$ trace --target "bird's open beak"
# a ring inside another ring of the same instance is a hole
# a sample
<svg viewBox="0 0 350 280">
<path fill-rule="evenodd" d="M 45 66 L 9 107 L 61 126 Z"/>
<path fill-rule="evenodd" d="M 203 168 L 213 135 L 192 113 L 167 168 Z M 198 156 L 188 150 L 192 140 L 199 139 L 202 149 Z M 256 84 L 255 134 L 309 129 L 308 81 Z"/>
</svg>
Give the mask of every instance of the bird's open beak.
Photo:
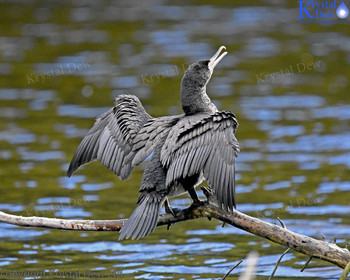
<svg viewBox="0 0 350 280">
<path fill-rule="evenodd" d="M 223 57 L 227 55 L 228 52 L 225 52 L 220 55 L 220 54 L 222 50 L 226 50 L 226 48 L 225 46 L 221 46 L 218 50 L 214 55 L 211 59 L 210 57 L 209 67 L 212 71 L 214 69 L 216 65 L 220 62 Z"/>
</svg>

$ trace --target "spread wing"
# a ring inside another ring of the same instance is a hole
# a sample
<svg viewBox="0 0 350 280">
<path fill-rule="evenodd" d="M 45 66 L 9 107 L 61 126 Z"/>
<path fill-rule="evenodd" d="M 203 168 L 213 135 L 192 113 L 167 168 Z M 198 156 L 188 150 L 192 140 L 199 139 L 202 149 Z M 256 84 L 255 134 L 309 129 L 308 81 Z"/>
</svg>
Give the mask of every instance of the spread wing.
<svg viewBox="0 0 350 280">
<path fill-rule="evenodd" d="M 150 120 L 146 123 L 144 125 L 139 131 L 137 135 L 134 140 L 134 143 L 132 157 L 132 165 L 135 166 L 142 162 L 156 147 L 160 140 L 166 138 L 170 130 L 184 115 L 177 115 L 179 116 L 162 117 L 158 118 L 154 118 Z"/>
<path fill-rule="evenodd" d="M 94 125 L 84 138 L 78 147 L 74 155 L 66 175 L 69 176 L 81 166 L 92 161 L 97 160 L 120 177 L 121 179 L 125 179 L 129 177 L 133 168 L 131 164 L 130 154 L 133 146 L 133 140 L 136 136 L 138 132 L 147 121 L 152 120 L 151 116 L 147 114 L 138 98 L 130 95 L 123 95 L 116 98 L 115 106 L 105 113 L 98 117 Z"/>
<path fill-rule="evenodd" d="M 161 160 L 163 165 L 168 168 L 166 183 L 167 186 L 180 179 L 200 173 L 202 170 L 204 176 L 217 198 L 220 207 L 226 210 L 231 210 L 235 205 L 235 160 L 239 151 L 239 145 L 234 133 L 238 125 L 238 123 L 233 113 L 226 111 L 222 111 L 211 115 L 201 116 L 202 117 L 193 124 L 193 117 L 179 122 L 169 134 L 162 149 L 161 156 Z"/>
</svg>

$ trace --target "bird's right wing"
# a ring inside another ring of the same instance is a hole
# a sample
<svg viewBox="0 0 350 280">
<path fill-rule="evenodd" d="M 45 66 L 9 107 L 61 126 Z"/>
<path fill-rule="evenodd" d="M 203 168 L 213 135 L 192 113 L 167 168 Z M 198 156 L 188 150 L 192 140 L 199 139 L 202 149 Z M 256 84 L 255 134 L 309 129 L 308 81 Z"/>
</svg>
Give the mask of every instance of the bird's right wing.
<svg viewBox="0 0 350 280">
<path fill-rule="evenodd" d="M 161 155 L 161 162 L 167 168 L 166 185 L 168 186 L 177 181 L 202 172 L 217 198 L 220 208 L 227 210 L 232 210 L 235 205 L 235 160 L 239 150 L 239 144 L 234 134 L 238 124 L 234 114 L 228 111 L 221 111 L 211 115 L 197 116 L 191 116 L 178 123 L 174 129 L 172 129 L 162 148 Z"/>
<path fill-rule="evenodd" d="M 128 95 L 120 95 L 115 102 L 115 106 L 105 113 L 98 117 L 94 125 L 81 142 L 74 155 L 67 172 L 67 176 L 71 176 L 79 167 L 92 161 L 97 160 L 120 177 L 121 179 L 125 179 L 129 177 L 133 169 L 130 156 L 133 146 L 133 141 L 136 136 L 145 123 L 153 119 L 144 109 L 140 101 L 136 96 Z"/>
</svg>

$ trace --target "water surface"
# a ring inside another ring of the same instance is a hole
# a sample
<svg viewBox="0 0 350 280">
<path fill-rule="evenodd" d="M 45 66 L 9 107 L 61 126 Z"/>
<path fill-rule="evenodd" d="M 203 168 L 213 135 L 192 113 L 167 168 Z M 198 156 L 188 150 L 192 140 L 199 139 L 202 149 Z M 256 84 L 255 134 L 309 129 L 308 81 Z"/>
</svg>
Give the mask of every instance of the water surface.
<svg viewBox="0 0 350 280">
<path fill-rule="evenodd" d="M 254 6 L 240 1 L 233 3 L 225 1 L 192 1 L 173 2 L 158 0 L 149 2 L 131 1 L 31 1 L 6 1 L 1 4 L 0 61 L 0 160 L 1 190 L 0 210 L 16 215 L 56 217 L 72 219 L 112 219 L 128 217 L 135 208 L 143 168 L 137 168 L 129 180 L 123 182 L 98 163 L 87 165 L 69 179 L 64 175 L 75 150 L 96 117 L 113 106 L 113 98 L 121 94 L 133 94 L 139 97 L 149 113 L 156 116 L 180 113 L 179 86 L 182 74 L 188 65 L 198 59 L 211 57 L 220 45 L 225 45 L 229 53 L 218 66 L 208 87 L 208 93 L 219 109 L 234 111 L 240 124 L 237 134 L 242 149 L 237 161 L 237 210 L 273 223 L 280 217 L 290 230 L 320 239 L 322 234 L 343 246 L 350 235 L 350 206 L 349 202 L 350 178 L 350 100 L 349 96 L 350 44 L 349 18 L 344 25 L 299 24 L 297 5 L 290 1 L 258 1 Z M 3 279 L 34 278 L 63 279 L 115 278 L 136 279 L 221 279 L 228 270 L 253 249 L 260 253 L 257 271 L 258 279 L 267 279 L 284 248 L 214 220 L 203 219 L 174 225 L 167 231 L 166 227 L 157 228 L 153 234 L 143 240 L 117 242 L 118 233 L 74 232 L 19 227 L 0 223 L 0 272 Z M 300 271 L 308 257 L 291 251 L 283 259 L 276 273 L 275 279 L 339 279 L 342 270 L 325 262 L 314 260 L 304 272 Z M 174 207 L 186 207 L 191 201 L 186 195 L 171 201 Z M 243 268 L 243 263 L 231 273 L 235 280 Z"/>
</svg>

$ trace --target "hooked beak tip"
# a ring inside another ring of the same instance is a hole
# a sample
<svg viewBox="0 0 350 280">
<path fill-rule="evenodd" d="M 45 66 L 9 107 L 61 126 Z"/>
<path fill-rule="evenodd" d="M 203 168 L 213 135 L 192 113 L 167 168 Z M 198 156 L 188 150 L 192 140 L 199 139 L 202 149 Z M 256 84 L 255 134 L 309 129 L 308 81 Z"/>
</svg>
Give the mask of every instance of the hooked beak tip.
<svg viewBox="0 0 350 280">
<path fill-rule="evenodd" d="M 220 54 L 222 50 L 226 50 L 226 47 L 225 46 L 221 46 L 218 50 L 210 60 L 209 67 L 210 67 L 212 71 L 218 63 L 222 60 L 222 58 L 228 54 L 228 52 L 225 52 L 220 55 Z"/>
</svg>

